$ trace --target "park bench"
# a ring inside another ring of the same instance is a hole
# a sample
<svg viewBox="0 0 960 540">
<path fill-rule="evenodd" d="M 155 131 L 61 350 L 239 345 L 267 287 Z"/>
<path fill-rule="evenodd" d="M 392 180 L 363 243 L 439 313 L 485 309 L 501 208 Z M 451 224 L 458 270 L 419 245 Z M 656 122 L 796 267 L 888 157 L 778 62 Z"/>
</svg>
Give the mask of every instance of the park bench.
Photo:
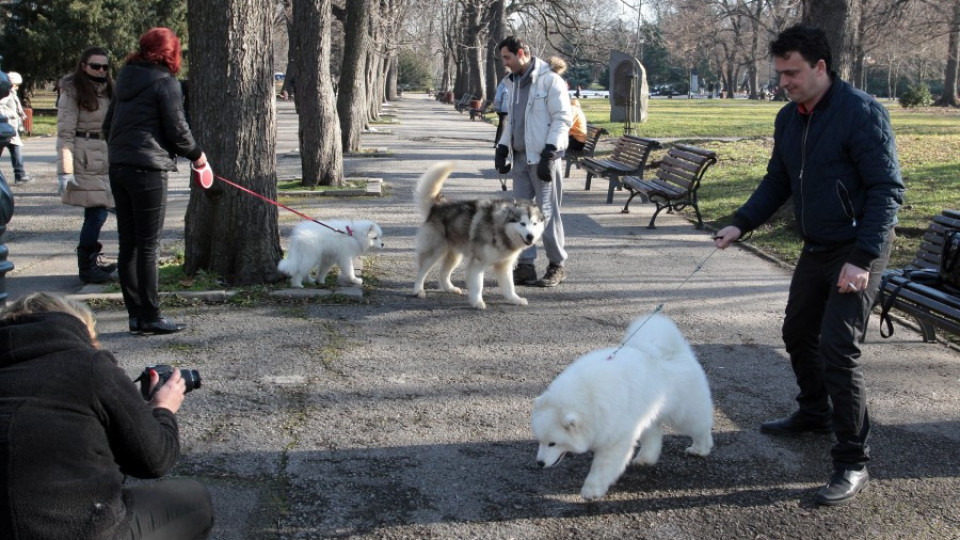
<svg viewBox="0 0 960 540">
<path fill-rule="evenodd" d="M 465 93 L 461 98 L 454 103 L 455 110 L 461 113 L 470 110 L 470 101 L 474 99 L 473 94 Z"/>
<path fill-rule="evenodd" d="M 587 124 L 587 138 L 583 150 L 575 151 L 568 149 L 565 154 L 566 166 L 564 178 L 569 178 L 570 172 L 573 165 L 580 169 L 582 160 L 594 157 L 595 150 L 601 136 L 608 133 L 606 129 Z M 586 189 L 589 190 L 589 180 Z"/>
<path fill-rule="evenodd" d="M 624 187 L 632 194 L 621 212 L 629 214 L 629 203 L 638 195 L 657 206 L 648 226 L 651 230 L 655 227 L 654 223 L 657 216 L 663 209 L 681 210 L 689 205 L 694 208 L 697 218 L 697 229 L 703 229 L 702 217 L 698 205 L 697 193 L 703 177 L 708 168 L 718 160 L 715 152 L 683 144 L 678 144 L 669 150 L 662 160 L 651 164 L 651 168 L 657 166 L 655 176 L 647 181 L 641 176 L 626 176 L 623 180 Z"/>
<path fill-rule="evenodd" d="M 479 108 L 470 108 L 470 120 L 472 121 L 478 117 L 484 121 L 488 121 L 487 115 L 495 112 L 492 107 L 492 102 L 486 99 Z"/>
<path fill-rule="evenodd" d="M 883 274 L 877 301 L 881 308 L 881 336 L 888 337 L 894 333 L 889 314 L 890 307 L 894 307 L 912 316 L 917 323 L 924 342 L 936 342 L 935 327 L 960 336 L 960 292 L 951 292 L 940 283 L 939 274 L 944 242 L 948 233 L 960 230 L 960 210 L 944 210 L 935 217 L 922 237 L 922 241 L 913 261 L 902 269 L 888 269 Z"/>
<path fill-rule="evenodd" d="M 620 178 L 629 175 L 637 175 L 642 178 L 647 159 L 651 151 L 661 146 L 659 142 L 655 140 L 628 135 L 623 135 L 617 140 L 613 152 L 608 158 L 600 159 L 588 157 L 580 161 L 587 172 L 585 190 L 589 190 L 593 175 L 609 179 L 609 185 L 606 203 L 611 204 L 615 188 L 620 187 Z"/>
</svg>

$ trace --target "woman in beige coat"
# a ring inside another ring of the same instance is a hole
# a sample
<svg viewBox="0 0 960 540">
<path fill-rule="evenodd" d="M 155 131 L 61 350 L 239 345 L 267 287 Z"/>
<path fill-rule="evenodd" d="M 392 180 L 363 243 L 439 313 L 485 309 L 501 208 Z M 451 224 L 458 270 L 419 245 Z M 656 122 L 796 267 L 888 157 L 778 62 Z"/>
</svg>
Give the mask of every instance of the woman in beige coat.
<svg viewBox="0 0 960 540">
<path fill-rule="evenodd" d="M 108 208 L 115 207 L 108 176 L 107 144 L 101 133 L 102 123 L 113 94 L 114 84 L 109 74 L 108 52 L 99 47 L 90 47 L 83 51 L 75 71 L 61 80 L 59 85 L 60 93 L 57 104 L 58 112 L 58 138 L 57 142 L 59 191 L 63 203 L 84 208 L 84 220 L 77 249 L 79 277 L 85 283 L 104 283 L 114 280 L 112 274 L 116 269 L 116 264 L 100 265 L 99 260 L 102 246 L 99 241 L 100 232 L 108 214 Z"/>
</svg>

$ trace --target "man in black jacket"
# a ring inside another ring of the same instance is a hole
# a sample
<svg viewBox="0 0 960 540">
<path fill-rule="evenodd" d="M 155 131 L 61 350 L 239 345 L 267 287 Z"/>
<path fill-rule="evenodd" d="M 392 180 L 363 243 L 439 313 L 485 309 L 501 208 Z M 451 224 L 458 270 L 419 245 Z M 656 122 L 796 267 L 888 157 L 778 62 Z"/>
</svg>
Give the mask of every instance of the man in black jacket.
<svg viewBox="0 0 960 540">
<path fill-rule="evenodd" d="M 792 102 L 780 110 L 775 121 L 774 148 L 764 179 L 746 203 L 735 213 L 732 224 L 718 231 L 714 242 L 721 250 L 766 221 L 792 196 L 796 219 L 804 244 L 791 283 L 782 334 L 799 387 L 798 411 L 787 417 L 761 424 L 761 431 L 776 435 L 793 435 L 811 432 L 834 432 L 837 441 L 832 450 L 834 472 L 828 484 L 817 492 L 817 504 L 834 505 L 851 501 L 868 483 L 866 464 L 869 459 L 868 437 L 870 426 L 860 360 L 859 338 L 863 335 L 883 270 L 888 263 L 897 211 L 902 202 L 903 188 L 893 134 L 886 109 L 870 96 L 854 88 L 831 72 L 831 52 L 824 33 L 816 28 L 799 25 L 783 31 L 769 47 L 781 82 Z"/>
</svg>

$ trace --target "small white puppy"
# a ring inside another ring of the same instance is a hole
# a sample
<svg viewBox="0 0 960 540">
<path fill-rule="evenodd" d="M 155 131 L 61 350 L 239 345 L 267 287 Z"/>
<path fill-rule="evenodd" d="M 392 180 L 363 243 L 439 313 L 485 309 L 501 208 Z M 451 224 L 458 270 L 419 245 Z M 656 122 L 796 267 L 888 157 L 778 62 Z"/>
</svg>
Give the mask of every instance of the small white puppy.
<svg viewBox="0 0 960 540">
<path fill-rule="evenodd" d="M 692 437 L 693 443 L 685 452 L 700 456 L 707 456 L 712 448 L 713 407 L 706 377 L 692 350 L 672 321 L 661 315 L 639 317 L 628 330 L 620 349 L 611 348 L 590 352 L 567 367 L 534 402 L 531 427 L 539 442 L 537 462 L 543 468 L 557 465 L 567 452 L 576 454 L 594 451 L 591 468 L 580 493 L 584 499 L 595 499 L 603 496 L 626 469 L 638 440 L 640 447 L 632 463 L 638 465 L 653 465 L 659 460 L 663 436 L 661 425 L 667 424 L 680 434 Z"/>
<path fill-rule="evenodd" d="M 383 248 L 382 229 L 375 223 L 368 220 L 347 221 L 343 220 L 323 221 L 329 228 L 312 221 L 303 221 L 294 228 L 291 235 L 286 258 L 279 262 L 277 270 L 290 277 L 290 286 L 296 288 L 302 288 L 304 279 L 310 284 L 323 283 L 327 274 L 335 263 L 340 268 L 339 282 L 344 285 L 361 285 L 363 280 L 355 275 L 353 259 L 365 253 L 372 247 Z M 311 271 L 314 267 L 318 268 L 316 280 L 311 275 Z"/>
</svg>

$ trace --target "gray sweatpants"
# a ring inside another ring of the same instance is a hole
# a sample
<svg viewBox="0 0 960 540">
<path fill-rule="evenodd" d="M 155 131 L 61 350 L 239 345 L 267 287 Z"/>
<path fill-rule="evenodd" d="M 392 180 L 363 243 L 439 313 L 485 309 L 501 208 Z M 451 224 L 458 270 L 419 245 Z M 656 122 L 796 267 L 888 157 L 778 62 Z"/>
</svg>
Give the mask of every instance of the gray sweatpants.
<svg viewBox="0 0 960 540">
<path fill-rule="evenodd" d="M 562 196 L 561 160 L 555 160 L 551 162 L 552 182 L 543 182 L 537 176 L 537 164 L 517 167 L 512 168 L 513 191 L 515 198 L 519 201 L 535 201 L 545 216 L 545 231 L 542 238 L 545 252 L 549 262 L 562 267 L 567 258 L 565 247 L 564 232 L 560 213 Z M 536 244 L 521 253 L 518 263 L 525 264 L 533 264 L 537 256 Z"/>
</svg>

